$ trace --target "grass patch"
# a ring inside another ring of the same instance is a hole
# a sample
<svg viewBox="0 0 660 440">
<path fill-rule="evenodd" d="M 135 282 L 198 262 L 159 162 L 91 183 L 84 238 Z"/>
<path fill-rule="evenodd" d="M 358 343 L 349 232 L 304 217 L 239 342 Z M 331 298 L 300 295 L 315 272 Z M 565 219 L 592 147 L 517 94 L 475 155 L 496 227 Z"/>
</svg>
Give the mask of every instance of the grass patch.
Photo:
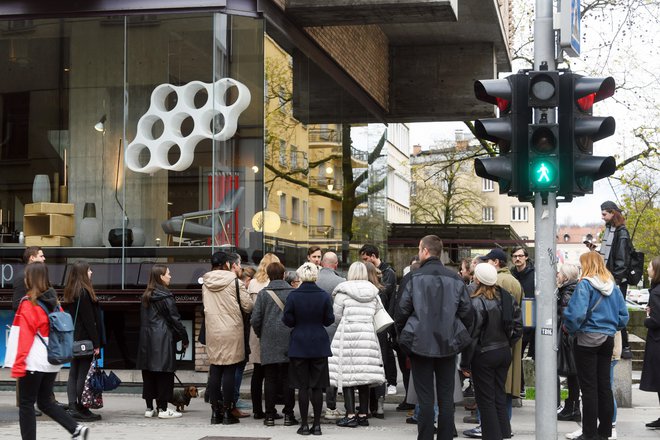
<svg viewBox="0 0 660 440">
<path fill-rule="evenodd" d="M 526 387 L 525 392 L 525 400 L 535 400 L 535 387 Z M 562 402 L 563 401 L 568 397 L 568 390 L 566 389 L 561 389 L 560 393 Z"/>
</svg>

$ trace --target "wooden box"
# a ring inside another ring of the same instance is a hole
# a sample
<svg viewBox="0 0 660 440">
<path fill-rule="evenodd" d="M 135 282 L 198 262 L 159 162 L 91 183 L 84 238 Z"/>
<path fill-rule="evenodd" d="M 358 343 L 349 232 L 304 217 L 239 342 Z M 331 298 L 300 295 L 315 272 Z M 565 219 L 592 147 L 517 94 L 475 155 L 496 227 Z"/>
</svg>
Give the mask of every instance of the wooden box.
<svg viewBox="0 0 660 440">
<path fill-rule="evenodd" d="M 56 214 L 26 214 L 24 217 L 24 230 L 25 236 L 66 236 L 71 237 L 75 235 L 74 215 Z"/>
<path fill-rule="evenodd" d="M 72 246 L 72 239 L 68 237 L 56 236 L 28 236 L 24 238 L 26 246 L 57 247 Z"/>
<path fill-rule="evenodd" d="M 25 204 L 24 215 L 33 214 L 55 214 L 74 215 L 74 204 L 66 203 L 48 203 L 43 202 L 39 203 Z"/>
</svg>

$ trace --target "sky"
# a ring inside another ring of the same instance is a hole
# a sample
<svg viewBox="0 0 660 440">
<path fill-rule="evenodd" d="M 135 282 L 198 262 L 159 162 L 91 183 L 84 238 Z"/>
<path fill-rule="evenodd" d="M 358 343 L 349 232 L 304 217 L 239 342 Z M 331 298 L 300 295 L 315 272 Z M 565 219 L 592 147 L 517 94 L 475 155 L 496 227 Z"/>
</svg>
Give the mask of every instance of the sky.
<svg viewBox="0 0 660 440">
<path fill-rule="evenodd" d="M 600 204 L 606 200 L 616 200 L 607 178 L 602 180 L 594 183 L 594 194 L 576 198 L 570 203 L 560 203 L 557 212 L 557 225 L 580 225 L 601 223 L 601 215 Z M 410 131 L 410 145 L 421 145 L 424 150 L 439 140 L 454 140 L 456 130 L 468 130 L 462 122 L 438 122 L 436 123 L 414 123 L 408 124 Z"/>
</svg>

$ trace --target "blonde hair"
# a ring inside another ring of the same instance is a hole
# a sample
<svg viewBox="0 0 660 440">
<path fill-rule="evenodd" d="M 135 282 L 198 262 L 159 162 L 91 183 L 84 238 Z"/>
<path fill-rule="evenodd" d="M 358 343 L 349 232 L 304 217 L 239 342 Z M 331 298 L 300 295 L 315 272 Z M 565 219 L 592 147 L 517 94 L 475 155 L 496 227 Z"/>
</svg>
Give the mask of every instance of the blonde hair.
<svg viewBox="0 0 660 440">
<path fill-rule="evenodd" d="M 614 280 L 613 276 L 606 267 L 604 260 L 601 254 L 595 251 L 591 251 L 580 255 L 580 264 L 582 268 L 582 274 L 581 279 L 588 278 L 596 278 L 602 281 Z"/>
<path fill-rule="evenodd" d="M 299 267 L 296 272 L 300 278 L 301 282 L 316 282 L 318 275 L 318 269 L 315 264 L 310 262 L 306 262 Z"/>
<path fill-rule="evenodd" d="M 257 280 L 258 282 L 263 283 L 267 283 L 269 280 L 268 276 L 266 272 L 266 267 L 270 264 L 274 262 L 280 262 L 280 260 L 275 254 L 271 253 L 266 253 L 261 260 L 258 267 L 256 272 L 253 278 Z"/>
<path fill-rule="evenodd" d="M 382 290 L 384 286 L 382 285 L 381 280 L 382 273 L 373 263 L 369 262 L 362 262 L 366 266 L 368 277 L 367 279 L 376 287 L 380 290 Z"/>
<path fill-rule="evenodd" d="M 368 275 L 367 266 L 363 262 L 359 261 L 351 264 L 349 268 L 347 276 L 347 280 L 368 280 Z"/>
</svg>

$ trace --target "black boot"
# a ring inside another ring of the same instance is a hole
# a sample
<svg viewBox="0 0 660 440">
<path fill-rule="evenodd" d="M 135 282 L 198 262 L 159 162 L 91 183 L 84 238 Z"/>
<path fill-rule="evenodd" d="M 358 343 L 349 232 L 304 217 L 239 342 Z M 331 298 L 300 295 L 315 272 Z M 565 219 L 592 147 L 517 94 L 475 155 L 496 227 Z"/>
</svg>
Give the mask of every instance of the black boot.
<svg viewBox="0 0 660 440">
<path fill-rule="evenodd" d="M 212 404 L 212 408 L 211 425 L 222 424 L 223 422 L 223 415 L 222 408 L 220 404 L 216 402 L 216 403 Z"/>
<path fill-rule="evenodd" d="M 223 425 L 226 425 L 240 423 L 240 421 L 232 412 L 234 405 L 233 403 L 228 406 L 224 406 L 224 416 L 222 422 Z"/>
<path fill-rule="evenodd" d="M 559 412 L 557 416 L 557 420 L 562 421 L 571 421 L 580 422 L 581 420 L 580 402 L 579 401 L 565 401 L 565 405 L 563 409 Z"/>
</svg>

